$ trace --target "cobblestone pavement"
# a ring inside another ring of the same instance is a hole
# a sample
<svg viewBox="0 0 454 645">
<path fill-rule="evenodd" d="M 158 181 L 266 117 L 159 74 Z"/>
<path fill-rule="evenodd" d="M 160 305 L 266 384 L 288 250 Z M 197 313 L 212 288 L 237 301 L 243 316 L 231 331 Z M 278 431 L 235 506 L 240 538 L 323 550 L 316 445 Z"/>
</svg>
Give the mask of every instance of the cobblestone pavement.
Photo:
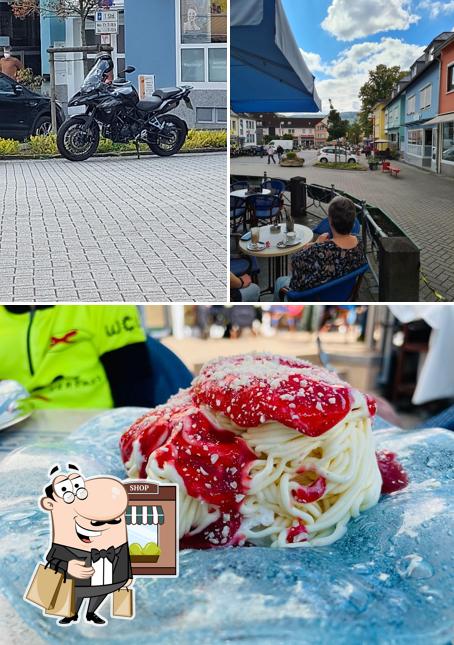
<svg viewBox="0 0 454 645">
<path fill-rule="evenodd" d="M 143 157 L 140 161 L 132 157 L 116 159 L 104 158 L 75 163 L 59 159 L 36 161 L 0 161 L 0 301 L 215 301 L 224 301 L 226 297 L 226 179 L 227 163 L 225 153 L 184 155 L 169 158 Z"/>
<path fill-rule="evenodd" d="M 379 207 L 395 220 L 421 250 L 421 260 L 423 272 L 427 277 L 432 288 L 437 290 L 450 301 L 454 300 L 454 179 L 439 176 L 401 162 L 392 162 L 401 168 L 399 179 L 380 172 L 362 172 L 331 170 L 314 167 L 315 153 L 309 152 L 306 159 L 308 165 L 303 168 L 284 168 L 268 166 L 265 160 L 242 158 L 232 160 L 231 174 L 262 175 L 265 169 L 269 176 L 288 178 L 298 175 L 306 177 L 308 182 L 329 186 L 333 184 L 338 188 L 365 200 Z M 431 290 L 422 284 L 420 292 L 420 299 L 426 301 L 436 300 Z"/>
</svg>

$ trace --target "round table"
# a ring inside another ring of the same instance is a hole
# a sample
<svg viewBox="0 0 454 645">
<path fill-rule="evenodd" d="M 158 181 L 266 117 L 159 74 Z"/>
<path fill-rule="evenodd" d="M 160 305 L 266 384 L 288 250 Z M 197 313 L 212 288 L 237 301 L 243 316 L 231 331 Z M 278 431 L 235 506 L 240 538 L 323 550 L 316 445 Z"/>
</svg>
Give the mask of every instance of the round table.
<svg viewBox="0 0 454 645">
<path fill-rule="evenodd" d="M 255 195 L 267 195 L 271 194 L 271 190 L 267 189 L 262 189 L 261 192 L 257 193 L 253 193 L 247 194 L 248 193 L 248 189 L 240 189 L 242 190 L 237 190 L 230 193 L 231 196 L 237 197 L 241 198 L 246 199 Z"/>
<path fill-rule="evenodd" d="M 242 253 L 249 256 L 267 258 L 269 267 L 269 278 L 267 288 L 260 293 L 274 293 L 274 285 L 278 277 L 288 275 L 288 257 L 299 251 L 307 244 L 312 241 L 314 234 L 309 227 L 295 223 L 295 229 L 296 237 L 301 240 L 298 244 L 286 247 L 281 249 L 277 247 L 277 243 L 283 240 L 286 229 L 285 224 L 280 224 L 280 231 L 274 233 L 271 231 L 272 225 L 259 227 L 261 242 L 270 242 L 270 247 L 266 248 L 261 251 L 253 251 L 246 248 L 251 240 L 240 240 L 239 247 Z"/>
</svg>

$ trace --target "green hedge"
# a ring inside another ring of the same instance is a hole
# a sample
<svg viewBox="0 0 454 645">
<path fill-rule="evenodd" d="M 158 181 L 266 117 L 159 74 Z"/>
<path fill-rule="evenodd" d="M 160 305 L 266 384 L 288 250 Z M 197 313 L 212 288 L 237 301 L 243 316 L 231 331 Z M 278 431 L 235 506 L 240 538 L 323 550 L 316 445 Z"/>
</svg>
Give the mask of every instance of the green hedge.
<svg viewBox="0 0 454 645">
<path fill-rule="evenodd" d="M 24 155 L 50 156 L 57 155 L 58 151 L 56 141 L 56 135 L 51 134 L 49 135 L 41 135 L 31 136 L 24 145 L 17 141 L 10 139 L 0 139 L 0 156 L 6 156 L 23 154 Z M 227 147 L 227 131 L 189 130 L 185 143 L 182 150 L 209 149 L 217 148 L 221 149 Z M 135 143 L 117 144 L 108 139 L 101 138 L 98 148 L 98 153 L 123 152 L 135 152 L 136 148 Z M 139 148 L 143 151 L 150 150 L 146 144 L 141 144 Z"/>
</svg>

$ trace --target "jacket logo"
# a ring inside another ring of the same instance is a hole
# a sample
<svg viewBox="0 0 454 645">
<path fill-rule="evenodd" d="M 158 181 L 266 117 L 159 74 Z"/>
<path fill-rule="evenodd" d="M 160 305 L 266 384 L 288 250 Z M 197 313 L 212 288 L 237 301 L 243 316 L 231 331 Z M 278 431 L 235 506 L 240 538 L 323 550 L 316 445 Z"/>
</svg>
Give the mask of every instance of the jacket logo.
<svg viewBox="0 0 454 645">
<path fill-rule="evenodd" d="M 52 336 L 50 342 L 50 346 L 51 348 L 57 346 L 55 345 L 64 344 L 71 344 L 71 339 L 78 334 L 77 330 L 71 330 L 65 334 L 61 337 Z"/>
</svg>

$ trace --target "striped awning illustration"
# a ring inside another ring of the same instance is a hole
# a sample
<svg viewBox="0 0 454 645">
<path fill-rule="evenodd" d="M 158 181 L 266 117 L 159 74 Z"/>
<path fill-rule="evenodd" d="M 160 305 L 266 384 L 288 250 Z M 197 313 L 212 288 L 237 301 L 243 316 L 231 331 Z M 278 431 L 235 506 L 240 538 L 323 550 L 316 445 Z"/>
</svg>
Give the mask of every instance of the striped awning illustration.
<svg viewBox="0 0 454 645">
<path fill-rule="evenodd" d="M 164 514 L 162 506 L 146 505 L 129 505 L 126 510 L 126 523 L 129 525 L 143 525 L 147 524 L 162 525 L 164 522 Z"/>
</svg>

